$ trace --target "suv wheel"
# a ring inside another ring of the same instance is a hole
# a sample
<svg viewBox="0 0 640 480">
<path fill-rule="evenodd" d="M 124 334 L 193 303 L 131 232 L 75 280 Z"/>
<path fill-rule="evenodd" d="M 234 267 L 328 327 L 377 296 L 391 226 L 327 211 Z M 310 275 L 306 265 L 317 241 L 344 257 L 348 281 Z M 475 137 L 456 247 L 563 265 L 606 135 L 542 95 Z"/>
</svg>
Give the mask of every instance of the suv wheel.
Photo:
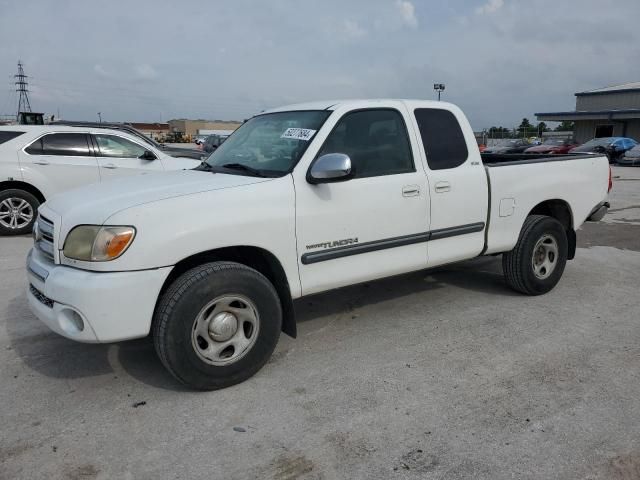
<svg viewBox="0 0 640 480">
<path fill-rule="evenodd" d="M 41 204 L 36 197 L 30 193 L 26 191 L 18 189 L 11 189 L 0 192 L 0 235 L 18 235 L 30 233 L 36 218 L 38 206 Z"/>
</svg>

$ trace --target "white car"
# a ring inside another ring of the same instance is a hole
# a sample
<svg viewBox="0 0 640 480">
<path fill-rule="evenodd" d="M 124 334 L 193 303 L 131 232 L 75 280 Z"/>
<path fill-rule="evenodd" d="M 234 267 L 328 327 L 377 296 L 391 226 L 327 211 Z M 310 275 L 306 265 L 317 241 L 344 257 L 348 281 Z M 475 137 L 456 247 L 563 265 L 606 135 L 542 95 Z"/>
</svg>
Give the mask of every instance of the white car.
<svg viewBox="0 0 640 480">
<path fill-rule="evenodd" d="M 22 234 L 31 232 L 38 206 L 53 195 L 69 189 L 118 177 L 169 170 L 179 170 L 193 168 L 201 163 L 197 160 L 172 157 L 142 142 L 137 138 L 122 131 L 99 128 L 61 126 L 20 126 L 0 126 L 0 235 Z"/>
<path fill-rule="evenodd" d="M 502 254 L 506 284 L 527 295 L 541 295 L 551 290 L 561 278 L 566 262 L 576 254 L 576 231 L 586 219 L 598 220 L 607 212 L 611 178 L 607 156 L 583 155 L 480 155 L 471 127 L 460 109 L 448 103 L 413 100 L 365 100 L 334 102 L 317 102 L 274 109 L 249 119 L 197 169 L 106 183 L 57 196 L 40 207 L 34 246 L 27 259 L 28 299 L 31 310 L 56 333 L 81 342 L 112 342 L 152 335 L 161 361 L 178 380 L 196 389 L 213 389 L 233 385 L 253 375 L 268 361 L 282 331 L 294 337 L 297 332 L 292 299 L 357 283 L 487 255 Z"/>
</svg>

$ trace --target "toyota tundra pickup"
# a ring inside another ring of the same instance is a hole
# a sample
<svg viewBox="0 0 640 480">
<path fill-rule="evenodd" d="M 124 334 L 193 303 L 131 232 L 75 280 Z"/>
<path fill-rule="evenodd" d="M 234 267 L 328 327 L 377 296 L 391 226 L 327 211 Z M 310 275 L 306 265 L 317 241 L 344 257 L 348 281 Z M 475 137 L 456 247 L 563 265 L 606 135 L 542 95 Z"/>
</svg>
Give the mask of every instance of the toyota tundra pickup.
<svg viewBox="0 0 640 480">
<path fill-rule="evenodd" d="M 270 110 L 248 120 L 203 163 L 194 169 L 116 180 L 59 194 L 41 205 L 34 231 L 34 247 L 27 256 L 28 298 L 31 311 L 55 332 L 80 342 L 114 342 L 152 335 L 160 360 L 178 380 L 195 389 L 209 390 L 237 384 L 255 374 L 271 356 L 282 331 L 296 337 L 293 299 L 339 287 L 487 255 L 501 255 L 506 284 L 525 295 L 541 295 L 553 289 L 576 250 L 576 232 L 585 220 L 599 220 L 607 212 L 611 177 L 608 161 L 605 155 L 481 155 L 467 119 L 459 108 L 447 103 L 416 100 L 361 100 L 302 104 Z"/>
</svg>

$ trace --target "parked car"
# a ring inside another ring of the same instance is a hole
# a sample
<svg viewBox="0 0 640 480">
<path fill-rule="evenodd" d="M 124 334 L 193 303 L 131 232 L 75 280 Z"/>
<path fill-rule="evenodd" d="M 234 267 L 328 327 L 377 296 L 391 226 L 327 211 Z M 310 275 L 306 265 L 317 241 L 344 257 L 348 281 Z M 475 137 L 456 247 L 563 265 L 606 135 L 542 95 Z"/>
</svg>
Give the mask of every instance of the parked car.
<svg viewBox="0 0 640 480">
<path fill-rule="evenodd" d="M 117 177 L 168 170 L 180 170 L 197 166 L 202 162 L 187 158 L 174 158 L 122 130 L 54 125 L 39 126 L 0 126 L 0 207 L 0 235 L 24 234 L 30 232 L 35 221 L 38 206 L 53 195 L 72 188 Z"/>
<path fill-rule="evenodd" d="M 483 153 L 504 154 L 508 154 L 521 153 L 525 150 L 531 146 L 526 139 L 504 139 L 498 140 L 495 144 L 486 148 Z"/>
<path fill-rule="evenodd" d="M 551 154 L 565 154 L 579 145 L 572 139 L 550 138 L 540 145 L 537 145 L 526 149 L 523 153 Z"/>
<path fill-rule="evenodd" d="M 120 130 L 136 137 L 157 150 L 159 150 L 168 155 L 181 158 L 190 158 L 198 160 L 202 160 L 206 157 L 200 149 L 175 147 L 159 143 L 129 125 L 120 123 L 77 122 L 75 121 L 56 121 L 50 125 L 63 125 L 80 127 L 99 128 L 104 128 L 114 130 Z"/>
<path fill-rule="evenodd" d="M 194 137 L 194 143 L 197 145 L 202 145 L 205 141 L 207 137 L 207 135 L 198 135 Z"/>
<path fill-rule="evenodd" d="M 635 140 L 625 137 L 604 137 L 602 138 L 596 138 L 570 150 L 571 153 L 591 153 L 606 154 L 610 163 L 614 163 L 628 150 L 629 150 L 638 144 Z"/>
<path fill-rule="evenodd" d="M 221 135 L 217 134 L 214 134 L 207 136 L 203 144 L 202 151 L 209 154 L 214 151 L 225 141 L 228 136 Z"/>
<path fill-rule="evenodd" d="M 28 302 L 32 311 L 55 332 L 79 342 L 113 342 L 152 335 L 158 356 L 171 374 L 189 387 L 205 390 L 227 387 L 251 377 L 269 360 L 281 332 L 297 335 L 293 299 L 353 284 L 487 255 L 501 254 L 506 283 L 522 294 L 539 295 L 550 291 L 559 282 L 567 261 L 576 255 L 576 232 L 585 220 L 599 220 L 607 212 L 611 175 L 606 156 L 557 156 L 532 159 L 525 155 L 480 155 L 470 124 L 460 109 L 448 103 L 417 100 L 357 100 L 310 103 L 271 110 L 249 119 L 197 169 L 109 182 L 60 194 L 40 207 L 34 246 L 27 259 Z"/>
<path fill-rule="evenodd" d="M 618 164 L 628 166 L 633 166 L 640 165 L 640 145 L 636 145 L 631 149 L 626 151 L 624 155 L 618 158 Z"/>
</svg>

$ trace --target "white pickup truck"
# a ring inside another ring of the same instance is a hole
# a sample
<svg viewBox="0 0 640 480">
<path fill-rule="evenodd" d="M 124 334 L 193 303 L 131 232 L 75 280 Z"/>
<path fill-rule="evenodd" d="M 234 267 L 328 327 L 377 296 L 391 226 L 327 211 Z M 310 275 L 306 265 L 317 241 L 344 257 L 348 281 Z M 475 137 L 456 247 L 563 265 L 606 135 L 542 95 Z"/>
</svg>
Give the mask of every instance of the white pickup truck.
<svg viewBox="0 0 640 480">
<path fill-rule="evenodd" d="M 411 100 L 364 100 L 302 104 L 271 110 L 249 119 L 198 168 L 113 181 L 55 196 L 40 207 L 34 234 L 35 244 L 27 259 L 29 304 L 34 313 L 55 332 L 80 342 L 111 342 L 153 335 L 157 353 L 168 370 L 180 381 L 196 389 L 217 389 L 243 381 L 258 371 L 272 355 L 281 331 L 296 336 L 293 299 L 343 286 L 486 255 L 502 254 L 506 283 L 519 292 L 531 295 L 545 294 L 555 286 L 576 249 L 576 231 L 585 220 L 598 220 L 607 212 L 611 177 L 607 157 L 594 155 L 574 156 L 498 155 L 480 156 L 471 127 L 460 109 L 448 103 Z"/>
</svg>

